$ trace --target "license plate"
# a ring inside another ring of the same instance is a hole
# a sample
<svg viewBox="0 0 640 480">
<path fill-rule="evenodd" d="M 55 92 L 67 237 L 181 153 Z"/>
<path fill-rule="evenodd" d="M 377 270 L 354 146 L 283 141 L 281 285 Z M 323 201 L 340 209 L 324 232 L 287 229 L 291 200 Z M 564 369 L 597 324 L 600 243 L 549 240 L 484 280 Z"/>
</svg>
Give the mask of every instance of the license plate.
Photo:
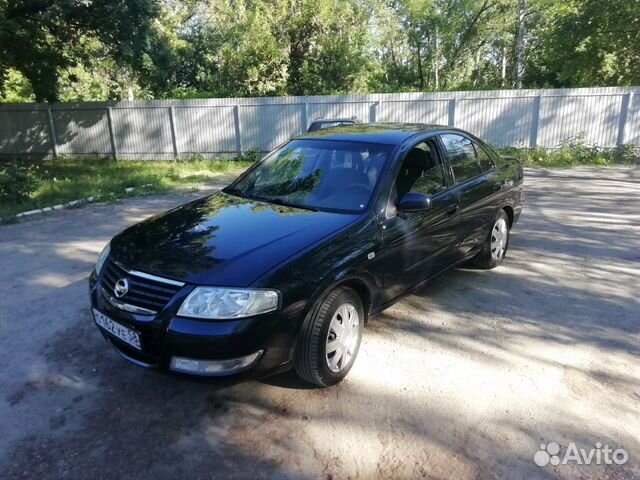
<svg viewBox="0 0 640 480">
<path fill-rule="evenodd" d="M 96 324 L 108 332 L 126 343 L 139 350 L 142 350 L 139 334 L 132 330 L 112 320 L 100 312 L 94 309 L 93 311 Z"/>
</svg>

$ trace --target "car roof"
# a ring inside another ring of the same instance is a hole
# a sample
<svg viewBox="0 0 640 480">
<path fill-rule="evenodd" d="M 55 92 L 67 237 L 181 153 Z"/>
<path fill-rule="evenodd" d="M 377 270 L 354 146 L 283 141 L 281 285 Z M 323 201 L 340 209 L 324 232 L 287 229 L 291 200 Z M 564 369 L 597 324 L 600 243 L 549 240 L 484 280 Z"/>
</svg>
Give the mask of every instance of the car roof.
<svg viewBox="0 0 640 480">
<path fill-rule="evenodd" d="M 308 133 L 297 136 L 296 139 L 307 139 L 330 140 L 385 144 L 392 145 L 399 145 L 409 138 L 420 133 L 427 133 L 433 131 L 451 128 L 439 125 L 400 123 L 370 123 L 368 124 L 361 124 L 345 125 Z"/>
</svg>

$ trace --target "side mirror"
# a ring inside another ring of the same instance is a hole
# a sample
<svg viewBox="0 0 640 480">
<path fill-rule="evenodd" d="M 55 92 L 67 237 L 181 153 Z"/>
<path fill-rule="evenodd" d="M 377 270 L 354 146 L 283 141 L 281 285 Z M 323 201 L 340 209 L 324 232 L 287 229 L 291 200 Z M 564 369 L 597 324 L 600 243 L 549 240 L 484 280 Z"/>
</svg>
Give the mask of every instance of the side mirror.
<svg viewBox="0 0 640 480">
<path fill-rule="evenodd" d="M 431 196 L 421 193 L 411 192 L 407 192 L 400 200 L 396 207 L 398 211 L 403 212 L 411 212 L 422 211 L 430 209 L 432 204 L 431 201 Z"/>
</svg>

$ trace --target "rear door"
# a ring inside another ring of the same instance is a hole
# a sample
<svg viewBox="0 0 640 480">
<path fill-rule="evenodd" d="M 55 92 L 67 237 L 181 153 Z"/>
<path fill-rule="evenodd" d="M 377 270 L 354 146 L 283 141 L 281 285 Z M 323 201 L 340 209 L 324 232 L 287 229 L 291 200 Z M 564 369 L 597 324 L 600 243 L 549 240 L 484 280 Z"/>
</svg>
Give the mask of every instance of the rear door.
<svg viewBox="0 0 640 480">
<path fill-rule="evenodd" d="M 455 191 L 459 199 L 460 211 L 459 225 L 460 241 L 459 249 L 462 256 L 467 255 L 473 248 L 482 244 L 488 234 L 488 231 L 496 213 L 497 204 L 495 196 L 500 190 L 502 185 L 497 177 L 494 163 L 484 150 L 479 143 L 464 135 L 457 132 L 441 134 L 440 138 L 451 168 Z"/>
</svg>

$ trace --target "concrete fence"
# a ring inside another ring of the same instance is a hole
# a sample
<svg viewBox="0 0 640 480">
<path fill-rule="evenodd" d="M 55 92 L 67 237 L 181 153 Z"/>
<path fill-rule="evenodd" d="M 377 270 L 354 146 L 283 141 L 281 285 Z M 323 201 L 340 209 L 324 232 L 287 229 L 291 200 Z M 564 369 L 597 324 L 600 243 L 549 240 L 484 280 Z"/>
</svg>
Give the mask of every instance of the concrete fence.
<svg viewBox="0 0 640 480">
<path fill-rule="evenodd" d="M 355 116 L 365 122 L 414 122 L 455 126 L 469 131 L 497 146 L 555 147 L 579 135 L 588 144 L 609 147 L 630 144 L 640 145 L 640 87 L 576 89 L 378 94 L 350 96 L 319 96 L 139 101 L 44 104 L 0 104 L 0 157 L 50 158 L 59 156 L 110 157 L 121 159 L 165 159 L 186 158 L 196 155 L 210 157 L 255 149 L 267 152 L 292 137 L 305 131 L 310 122 L 316 118 L 345 117 Z"/>
</svg>

